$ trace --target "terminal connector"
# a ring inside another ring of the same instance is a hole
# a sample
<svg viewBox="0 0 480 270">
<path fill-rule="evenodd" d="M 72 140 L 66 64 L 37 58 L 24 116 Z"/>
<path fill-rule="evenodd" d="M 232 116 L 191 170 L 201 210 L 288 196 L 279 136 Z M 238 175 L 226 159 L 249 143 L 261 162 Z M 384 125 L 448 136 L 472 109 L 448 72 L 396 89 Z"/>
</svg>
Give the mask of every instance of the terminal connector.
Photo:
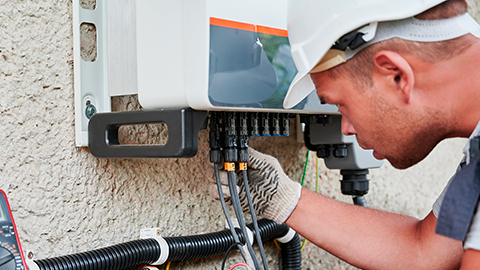
<svg viewBox="0 0 480 270">
<path fill-rule="evenodd" d="M 281 128 L 282 132 L 281 136 L 286 136 L 284 137 L 290 136 L 290 118 L 288 114 L 282 114 L 281 117 Z"/>
<path fill-rule="evenodd" d="M 213 163 L 217 163 L 221 162 L 221 152 L 220 139 L 221 141 L 219 122 L 219 117 L 217 112 L 212 112 L 210 115 L 210 125 L 209 123 L 210 129 L 209 135 L 210 143 L 210 162 Z"/>
<path fill-rule="evenodd" d="M 256 112 L 250 114 L 250 136 L 253 137 L 259 137 L 260 135 L 260 117 L 258 112 Z"/>
<path fill-rule="evenodd" d="M 238 122 L 238 161 L 241 163 L 247 162 L 249 161 L 248 140 L 248 114 L 245 112 L 241 112 L 243 113 L 239 113 Z"/>
<path fill-rule="evenodd" d="M 269 113 L 262 113 L 261 116 L 261 124 L 262 126 L 261 131 L 261 135 L 264 136 L 271 136 L 270 129 L 270 117 Z"/>
<path fill-rule="evenodd" d="M 281 126 L 280 121 L 281 123 L 281 118 L 279 113 L 272 115 L 272 130 L 271 135 L 274 136 L 281 136 Z"/>
<path fill-rule="evenodd" d="M 237 148 L 237 136 L 236 117 L 236 113 L 232 112 L 224 112 L 222 121 L 223 141 L 223 155 L 225 162 L 237 162 L 238 157 Z"/>
</svg>

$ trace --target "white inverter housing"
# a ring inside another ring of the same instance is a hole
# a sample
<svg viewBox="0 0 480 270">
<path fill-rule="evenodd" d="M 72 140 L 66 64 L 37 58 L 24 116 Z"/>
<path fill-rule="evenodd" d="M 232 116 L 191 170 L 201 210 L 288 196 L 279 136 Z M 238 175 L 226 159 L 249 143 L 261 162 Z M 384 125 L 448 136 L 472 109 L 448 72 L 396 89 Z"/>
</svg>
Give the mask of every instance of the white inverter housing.
<svg viewBox="0 0 480 270">
<path fill-rule="evenodd" d="M 251 111 L 306 113 L 318 114 L 322 113 L 337 114 L 337 107 L 330 105 L 322 105 L 315 91 L 298 105 L 290 110 L 283 109 L 283 100 L 290 85 L 297 72 L 291 56 L 287 33 L 287 0 L 244 0 L 240 1 L 224 0 L 185 0 L 181 1 L 161 0 L 136 0 L 136 20 L 138 96 L 141 104 L 145 109 L 174 108 L 192 108 L 196 110 Z"/>
</svg>

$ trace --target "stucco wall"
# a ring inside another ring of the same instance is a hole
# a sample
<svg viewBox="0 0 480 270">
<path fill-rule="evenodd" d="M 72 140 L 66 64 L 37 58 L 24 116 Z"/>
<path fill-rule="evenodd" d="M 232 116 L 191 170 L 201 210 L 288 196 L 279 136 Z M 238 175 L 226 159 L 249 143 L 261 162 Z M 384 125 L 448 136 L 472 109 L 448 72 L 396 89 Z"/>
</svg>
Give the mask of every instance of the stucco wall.
<svg viewBox="0 0 480 270">
<path fill-rule="evenodd" d="M 199 152 L 194 159 L 130 159 L 108 160 L 94 158 L 87 149 L 75 147 L 73 81 L 72 3 L 68 0 L 52 1 L 0 0 L 0 146 L 0 186 L 8 195 L 23 247 L 34 251 L 37 259 L 89 250 L 138 238 L 140 227 L 162 227 L 166 236 L 189 235 L 223 230 L 224 221 L 220 205 L 208 196 L 208 182 L 206 173 L 208 146 L 207 133 L 203 130 L 199 137 Z M 460 158 L 464 140 L 456 139 L 441 143 L 425 161 L 406 171 L 395 170 L 388 164 L 371 172 L 371 190 L 367 198 L 371 207 L 412 215 L 422 219 L 430 210 L 432 204 L 453 172 Z M 292 135 L 290 138 L 260 138 L 251 140 L 251 145 L 261 151 L 278 157 L 288 175 L 300 181 L 306 150 Z M 353 269 L 310 243 L 303 253 L 303 269 Z M 351 199 L 339 194 L 338 172 L 327 170 L 320 160 L 320 193 L 350 203 Z M 220 269 L 221 256 L 176 264 L 172 269 Z M 138 105 L 134 96 L 113 99 L 114 110 L 136 109 Z M 280 254 L 273 244 L 267 242 L 266 251 L 272 269 L 279 269 Z M 315 167 L 313 162 L 309 164 L 306 186 L 314 190 Z M 469 0 L 476 18 L 480 20 L 480 6 L 473 0 Z M 239 258 L 232 256 L 229 262 L 233 262 Z M 313 152 L 309 160 L 315 160 Z"/>
</svg>

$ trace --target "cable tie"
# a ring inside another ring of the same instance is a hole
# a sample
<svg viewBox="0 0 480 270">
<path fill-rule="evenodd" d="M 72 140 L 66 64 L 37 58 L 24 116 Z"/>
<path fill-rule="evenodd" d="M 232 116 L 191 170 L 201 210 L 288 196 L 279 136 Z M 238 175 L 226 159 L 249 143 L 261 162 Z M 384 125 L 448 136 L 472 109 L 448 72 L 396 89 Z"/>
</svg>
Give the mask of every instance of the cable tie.
<svg viewBox="0 0 480 270">
<path fill-rule="evenodd" d="M 250 228 L 246 226 L 247 234 L 248 239 L 245 239 L 246 242 L 248 240 L 251 245 L 253 245 L 254 241 L 254 233 Z M 232 225 L 236 228 L 241 229 L 238 219 L 234 219 L 232 223 Z M 229 224 L 225 224 L 226 228 L 229 229 L 231 229 L 230 228 Z"/>
<path fill-rule="evenodd" d="M 296 233 L 293 229 L 289 228 L 289 230 L 285 236 L 278 238 L 276 238 L 277 241 L 284 244 L 290 242 L 294 237 Z"/>
<path fill-rule="evenodd" d="M 39 266 L 38 265 L 33 259 L 29 259 L 28 256 L 25 256 L 27 267 L 30 270 L 40 270 Z M 24 252 L 24 255 L 28 254 L 28 252 Z"/>
<path fill-rule="evenodd" d="M 248 239 L 251 245 L 253 245 L 254 239 L 254 234 L 252 230 L 251 231 L 249 227 L 246 227 L 247 232 L 248 236 Z"/>
<path fill-rule="evenodd" d="M 160 265 L 164 264 L 167 260 L 169 255 L 169 248 L 168 244 L 165 240 L 161 235 L 161 231 L 162 232 L 160 228 L 148 228 L 144 229 L 141 229 L 140 234 L 140 239 L 154 239 L 159 243 L 160 247 L 160 255 L 157 261 L 156 261 L 150 264 L 154 265 Z"/>
</svg>

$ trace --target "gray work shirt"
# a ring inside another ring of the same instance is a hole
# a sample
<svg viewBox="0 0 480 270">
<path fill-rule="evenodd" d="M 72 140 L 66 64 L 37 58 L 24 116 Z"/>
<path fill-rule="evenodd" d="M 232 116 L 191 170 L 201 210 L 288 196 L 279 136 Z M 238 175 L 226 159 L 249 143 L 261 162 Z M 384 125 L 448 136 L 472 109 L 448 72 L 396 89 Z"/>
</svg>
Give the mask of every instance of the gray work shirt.
<svg viewBox="0 0 480 270">
<path fill-rule="evenodd" d="M 476 213 L 473 218 L 470 228 L 465 240 L 464 245 L 464 249 L 471 249 L 480 250 L 480 203 L 477 207 Z M 480 121 L 472 134 L 469 139 L 469 141 L 463 150 L 464 157 L 460 163 L 468 164 L 470 162 L 468 153 L 469 153 L 470 144 L 470 140 L 475 137 L 480 135 Z M 434 215 L 438 218 L 441 206 L 446 192 L 453 177 L 452 177 L 447 185 L 441 194 L 434 203 L 432 208 Z M 461 169 L 461 165 L 458 166 L 457 172 Z"/>
</svg>

